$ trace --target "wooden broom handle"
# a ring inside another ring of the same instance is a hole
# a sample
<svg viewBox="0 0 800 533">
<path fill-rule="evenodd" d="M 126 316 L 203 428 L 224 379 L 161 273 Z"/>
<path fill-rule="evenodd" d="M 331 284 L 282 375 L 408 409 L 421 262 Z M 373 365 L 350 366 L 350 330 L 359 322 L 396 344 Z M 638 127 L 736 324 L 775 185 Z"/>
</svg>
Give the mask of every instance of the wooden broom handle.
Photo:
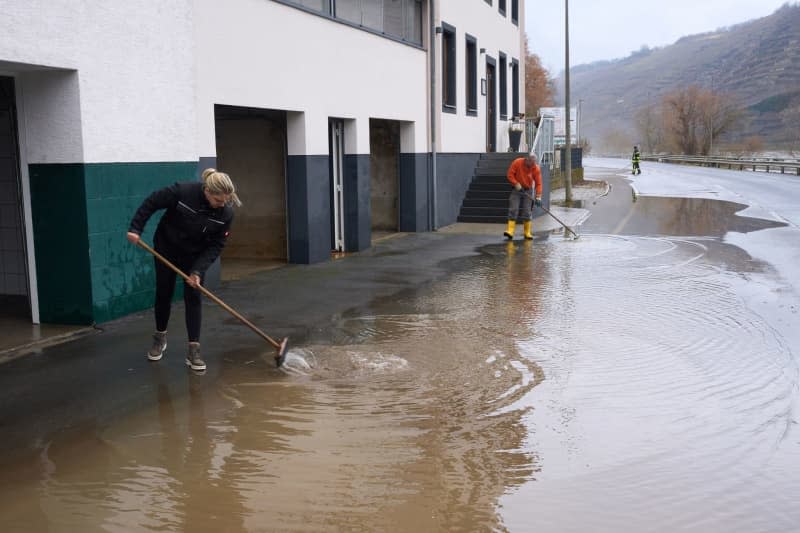
<svg viewBox="0 0 800 533">
<path fill-rule="evenodd" d="M 216 296 L 203 286 L 199 284 L 196 288 L 231 314 L 271 344 L 276 348 L 280 349 L 281 345 L 253 324 L 247 319 Z M 189 281 L 190 277 L 164 257 L 139 238 L 136 243 L 146 250 L 183 278 L 184 280 Z"/>
</svg>

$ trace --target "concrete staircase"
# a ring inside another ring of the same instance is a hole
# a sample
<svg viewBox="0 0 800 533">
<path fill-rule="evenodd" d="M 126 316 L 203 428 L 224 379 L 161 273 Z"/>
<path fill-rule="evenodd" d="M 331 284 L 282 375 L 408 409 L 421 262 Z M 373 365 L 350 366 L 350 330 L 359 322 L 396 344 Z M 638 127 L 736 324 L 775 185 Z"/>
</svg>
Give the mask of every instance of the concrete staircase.
<svg viewBox="0 0 800 533">
<path fill-rule="evenodd" d="M 487 223 L 505 223 L 507 219 L 508 207 L 508 199 L 512 188 L 506 177 L 507 170 L 514 159 L 525 156 L 525 153 L 508 152 L 482 153 L 474 171 L 474 175 L 461 206 L 457 221 L 462 222 Z"/>
</svg>

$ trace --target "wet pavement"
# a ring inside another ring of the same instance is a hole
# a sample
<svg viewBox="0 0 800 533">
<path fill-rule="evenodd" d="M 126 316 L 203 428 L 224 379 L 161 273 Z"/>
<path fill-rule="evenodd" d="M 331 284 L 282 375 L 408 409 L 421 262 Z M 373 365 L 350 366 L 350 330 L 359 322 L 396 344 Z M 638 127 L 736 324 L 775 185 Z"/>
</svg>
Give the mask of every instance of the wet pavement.
<svg viewBox="0 0 800 533">
<path fill-rule="evenodd" d="M 0 428 L 2 435 L 0 509 L 5 531 L 637 531 L 792 531 L 800 521 L 799 437 L 797 431 L 798 385 L 797 286 L 785 266 L 800 244 L 769 261 L 765 250 L 798 236 L 792 210 L 785 216 L 744 216 L 745 198 L 682 198 L 672 189 L 649 197 L 646 183 L 627 184 L 623 170 L 604 162 L 586 175 L 609 183 L 609 189 L 585 201 L 585 210 L 556 212 L 562 220 L 583 220 L 577 241 L 549 231 L 559 225 L 540 221 L 536 240 L 507 242 L 480 225 L 455 225 L 435 233 L 403 235 L 380 241 L 370 250 L 321 265 L 290 266 L 227 283 L 216 294 L 274 337 L 291 337 L 286 368 L 274 369 L 271 347 L 212 302 L 205 306 L 203 351 L 210 369 L 200 376 L 184 367 L 182 308 L 176 305 L 166 358 L 153 365 L 144 356 L 152 326 L 149 312 L 106 325 L 103 331 L 0 365 Z"/>
</svg>

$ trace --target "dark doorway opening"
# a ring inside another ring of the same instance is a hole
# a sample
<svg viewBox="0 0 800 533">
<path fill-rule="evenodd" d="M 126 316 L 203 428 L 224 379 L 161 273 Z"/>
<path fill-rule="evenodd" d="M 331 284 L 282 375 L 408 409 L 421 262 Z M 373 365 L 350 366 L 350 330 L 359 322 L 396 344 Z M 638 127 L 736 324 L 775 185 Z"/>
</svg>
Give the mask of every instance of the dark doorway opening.
<svg viewBox="0 0 800 533">
<path fill-rule="evenodd" d="M 285 264 L 288 260 L 286 174 L 287 154 L 287 124 L 285 111 L 233 106 L 215 105 L 216 148 L 217 152 L 216 168 L 229 174 L 234 182 L 243 205 L 235 209 L 235 219 L 228 241 L 221 257 L 221 276 L 223 280 L 236 279 L 255 272 L 272 268 Z"/>
<path fill-rule="evenodd" d="M 3 310 L 1 318 L 17 317 L 28 321 L 32 320 L 25 239 L 24 215 L 20 171 L 15 92 L 15 78 L 0 76 L 0 301 Z"/>
<path fill-rule="evenodd" d="M 370 198 L 372 241 L 391 233 L 397 232 L 399 227 L 399 184 L 400 162 L 400 123 L 396 121 L 376 119 L 370 119 Z"/>
</svg>

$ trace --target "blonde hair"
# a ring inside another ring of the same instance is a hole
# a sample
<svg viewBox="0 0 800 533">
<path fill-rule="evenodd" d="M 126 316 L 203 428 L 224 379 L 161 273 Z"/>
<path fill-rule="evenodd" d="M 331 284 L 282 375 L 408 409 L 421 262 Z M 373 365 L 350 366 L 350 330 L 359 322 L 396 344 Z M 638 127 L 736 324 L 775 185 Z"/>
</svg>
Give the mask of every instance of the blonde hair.
<svg viewBox="0 0 800 533">
<path fill-rule="evenodd" d="M 243 205 L 235 191 L 235 187 L 231 179 L 228 174 L 218 171 L 213 168 L 206 168 L 202 174 L 202 179 L 205 187 L 211 194 L 230 195 L 230 202 L 237 207 Z"/>
</svg>

